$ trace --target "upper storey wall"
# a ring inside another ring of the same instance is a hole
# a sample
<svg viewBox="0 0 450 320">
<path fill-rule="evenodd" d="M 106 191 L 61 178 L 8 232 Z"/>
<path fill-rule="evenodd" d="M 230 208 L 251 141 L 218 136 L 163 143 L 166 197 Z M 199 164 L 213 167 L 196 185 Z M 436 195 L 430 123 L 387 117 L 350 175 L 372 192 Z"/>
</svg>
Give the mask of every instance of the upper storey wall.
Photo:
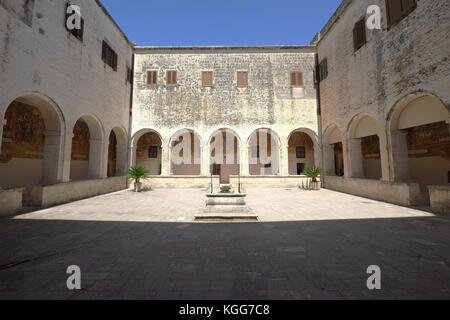
<svg viewBox="0 0 450 320">
<path fill-rule="evenodd" d="M 137 48 L 135 57 L 134 76 L 133 120 L 133 133 L 145 128 L 149 128 L 160 132 L 164 137 L 168 137 L 179 128 L 194 128 L 202 135 L 206 136 L 215 129 L 229 127 L 238 131 L 240 135 L 247 136 L 256 128 L 266 127 L 274 130 L 281 136 L 287 137 L 291 130 L 302 126 L 317 132 L 317 115 L 316 92 L 313 79 L 315 47 L 265 47 L 253 48 L 249 47 L 197 48 Z M 290 82 L 290 74 L 293 70 L 303 72 L 304 84 L 302 88 L 292 88 Z M 248 71 L 248 88 L 237 88 L 237 71 Z M 213 87 L 203 87 L 201 80 L 202 71 L 212 71 L 214 80 Z M 178 85 L 169 87 L 166 82 L 166 70 L 176 70 L 178 74 Z M 158 70 L 158 85 L 152 86 L 147 85 L 147 71 Z"/>
<path fill-rule="evenodd" d="M 98 2 L 90 0 L 75 0 L 70 3 L 80 6 L 81 14 L 84 19 L 84 38 L 81 42 L 65 29 L 65 19 L 66 1 L 28 0 L 0 0 L 0 111 L 2 115 L 13 100 L 24 93 L 38 92 L 52 99 L 61 109 L 65 119 L 67 132 L 72 132 L 73 125 L 82 114 L 89 113 L 99 118 L 107 135 L 112 127 L 121 126 L 128 131 L 130 96 L 131 86 L 126 80 L 127 67 L 131 67 L 133 50 L 127 39 Z M 117 72 L 102 61 L 102 41 L 107 42 L 118 55 Z"/>
<path fill-rule="evenodd" d="M 329 76 L 320 83 L 323 126 L 324 131 L 330 124 L 335 124 L 345 133 L 351 120 L 357 113 L 367 113 L 373 116 L 380 127 L 384 125 L 393 106 L 401 99 L 409 94 L 421 91 L 435 95 L 449 108 L 450 102 L 450 66 L 449 61 L 450 51 L 450 38 L 448 34 L 450 27 L 450 2 L 446 0 L 418 1 L 416 9 L 399 22 L 388 28 L 385 0 L 359 0 L 355 1 L 345 1 L 344 11 L 318 43 L 319 59 L 327 58 Z M 353 29 L 356 22 L 365 17 L 368 5 L 378 5 L 382 10 L 382 30 L 367 30 L 367 42 L 362 48 L 354 52 Z"/>
</svg>

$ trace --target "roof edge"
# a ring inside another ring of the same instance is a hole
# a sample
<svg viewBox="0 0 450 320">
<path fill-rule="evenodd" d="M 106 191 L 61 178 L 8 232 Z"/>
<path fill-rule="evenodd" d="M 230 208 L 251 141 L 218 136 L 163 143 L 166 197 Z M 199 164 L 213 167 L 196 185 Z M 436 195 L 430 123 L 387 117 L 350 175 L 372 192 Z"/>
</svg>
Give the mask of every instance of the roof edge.
<svg viewBox="0 0 450 320">
<path fill-rule="evenodd" d="M 291 50 L 314 49 L 316 48 L 316 45 L 263 45 L 259 46 L 134 46 L 135 51 L 170 50 L 181 50 L 179 51 L 188 50 L 236 50 L 243 49 L 250 50 L 248 49 L 257 50 L 278 50 L 282 49 Z"/>
<path fill-rule="evenodd" d="M 131 42 L 123 31 L 114 19 L 100 1 L 101 0 L 95 0 L 95 1 L 100 8 L 118 30 L 123 37 L 131 48 L 133 49 L 134 47 L 133 43 Z"/>
<path fill-rule="evenodd" d="M 346 10 L 353 2 L 353 0 L 342 0 L 341 4 L 339 6 L 331 17 L 327 22 L 320 32 L 317 33 L 313 39 L 310 44 L 313 45 L 318 45 L 321 41 L 322 39 L 326 37 L 326 36 L 335 24 L 342 16 Z"/>
</svg>

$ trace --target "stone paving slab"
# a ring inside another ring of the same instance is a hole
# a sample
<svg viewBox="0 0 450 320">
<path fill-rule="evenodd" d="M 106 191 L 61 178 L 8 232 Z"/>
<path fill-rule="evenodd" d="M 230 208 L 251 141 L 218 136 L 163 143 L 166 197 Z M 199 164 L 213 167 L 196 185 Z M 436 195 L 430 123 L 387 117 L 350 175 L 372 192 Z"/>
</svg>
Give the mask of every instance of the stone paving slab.
<svg viewBox="0 0 450 320">
<path fill-rule="evenodd" d="M 248 190 L 248 205 L 260 215 L 260 222 L 212 223 L 194 222 L 194 215 L 204 204 L 204 190 L 165 189 L 137 194 L 127 190 L 13 217 L 0 219 L 0 299 L 400 299 L 450 299 L 450 219 L 416 209 L 402 207 L 326 190 L 311 192 L 294 189 L 260 189 Z M 82 290 L 74 292 L 66 290 L 66 268 L 72 264 L 79 265 L 82 271 Z M 382 291 L 369 291 L 366 286 L 366 270 L 369 265 L 379 265 L 382 271 Z"/>
</svg>

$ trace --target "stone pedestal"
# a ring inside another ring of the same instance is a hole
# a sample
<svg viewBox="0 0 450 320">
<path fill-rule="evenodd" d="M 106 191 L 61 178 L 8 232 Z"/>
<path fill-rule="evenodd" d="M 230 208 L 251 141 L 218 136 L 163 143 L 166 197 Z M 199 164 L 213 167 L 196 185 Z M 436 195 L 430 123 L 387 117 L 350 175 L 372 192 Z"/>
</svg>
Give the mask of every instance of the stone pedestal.
<svg viewBox="0 0 450 320">
<path fill-rule="evenodd" d="M 212 193 L 206 194 L 206 207 L 194 217 L 197 220 L 236 220 L 240 219 L 245 220 L 257 220 L 258 218 L 256 214 L 246 205 L 246 194 L 242 193 Z"/>
</svg>

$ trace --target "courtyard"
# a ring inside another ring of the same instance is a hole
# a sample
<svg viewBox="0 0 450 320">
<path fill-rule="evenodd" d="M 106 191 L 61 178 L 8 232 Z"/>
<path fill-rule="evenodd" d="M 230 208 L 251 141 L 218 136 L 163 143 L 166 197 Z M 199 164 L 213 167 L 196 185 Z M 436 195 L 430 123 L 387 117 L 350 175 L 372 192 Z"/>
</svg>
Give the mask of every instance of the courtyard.
<svg viewBox="0 0 450 320">
<path fill-rule="evenodd" d="M 0 220 L 0 299 L 357 299 L 450 299 L 450 218 L 443 216 L 437 216 L 422 210 L 394 205 L 327 190 L 317 192 L 305 191 L 295 188 L 275 189 L 248 189 L 248 204 L 259 216 L 259 222 L 194 222 L 194 215 L 203 207 L 205 191 L 200 189 L 161 189 L 139 193 L 125 190 Z M 69 291 L 66 286 L 67 275 L 66 270 L 69 265 L 78 265 L 81 269 L 81 290 Z M 369 275 L 365 272 L 371 264 L 381 268 L 381 290 L 368 290 L 366 284 Z"/>
</svg>

